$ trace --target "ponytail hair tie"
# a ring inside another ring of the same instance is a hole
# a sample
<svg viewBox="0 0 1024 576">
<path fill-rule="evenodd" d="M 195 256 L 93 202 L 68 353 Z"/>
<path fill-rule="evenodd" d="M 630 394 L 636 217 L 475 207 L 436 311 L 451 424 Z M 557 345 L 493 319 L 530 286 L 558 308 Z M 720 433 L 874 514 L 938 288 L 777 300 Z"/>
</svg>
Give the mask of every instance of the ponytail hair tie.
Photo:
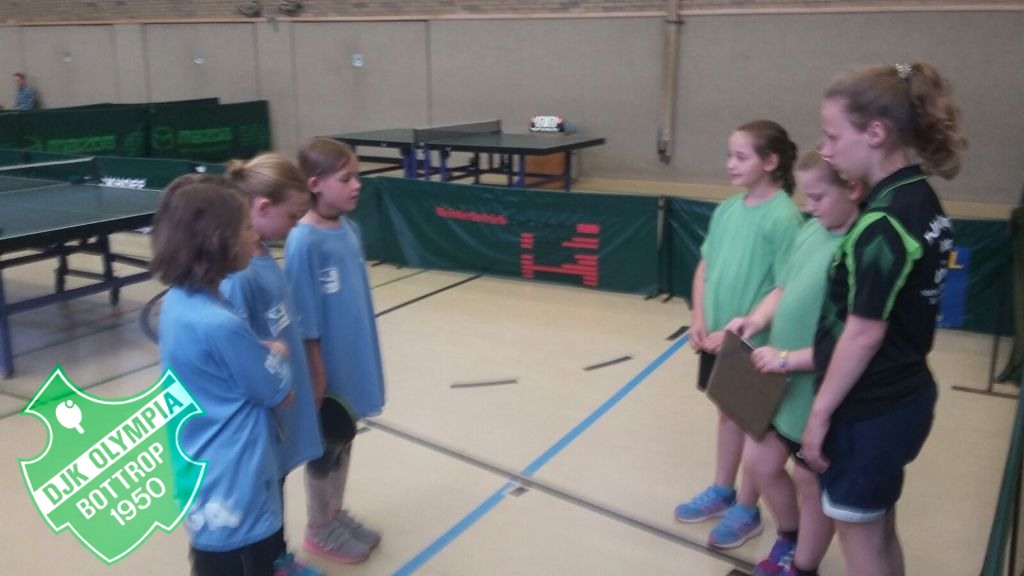
<svg viewBox="0 0 1024 576">
<path fill-rule="evenodd" d="M 900 79 L 909 81 L 912 77 L 914 72 L 913 69 L 913 64 L 903 63 L 898 63 L 894 65 Z"/>
</svg>

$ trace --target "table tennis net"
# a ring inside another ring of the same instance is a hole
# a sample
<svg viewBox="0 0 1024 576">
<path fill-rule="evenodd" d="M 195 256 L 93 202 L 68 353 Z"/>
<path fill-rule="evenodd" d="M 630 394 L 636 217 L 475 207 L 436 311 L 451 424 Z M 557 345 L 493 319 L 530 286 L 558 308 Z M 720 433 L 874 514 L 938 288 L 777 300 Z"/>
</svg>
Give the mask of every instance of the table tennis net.
<svg viewBox="0 0 1024 576">
<path fill-rule="evenodd" d="M 6 166 L 0 166 L 0 192 L 8 192 L 35 188 L 62 183 L 78 183 L 90 181 L 97 177 L 97 159 L 90 157 L 65 160 L 58 160 Z"/>
<path fill-rule="evenodd" d="M 454 138 L 476 134 L 488 134 L 501 132 L 501 120 L 489 120 L 487 121 L 414 129 L 413 132 L 413 140 L 417 145 L 445 139 Z"/>
</svg>

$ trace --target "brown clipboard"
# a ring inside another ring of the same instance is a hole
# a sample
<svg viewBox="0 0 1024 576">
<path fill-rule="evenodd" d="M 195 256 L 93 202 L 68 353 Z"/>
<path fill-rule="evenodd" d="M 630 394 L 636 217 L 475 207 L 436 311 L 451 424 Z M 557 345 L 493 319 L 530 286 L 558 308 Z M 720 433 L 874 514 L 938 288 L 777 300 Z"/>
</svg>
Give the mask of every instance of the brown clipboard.
<svg viewBox="0 0 1024 576">
<path fill-rule="evenodd" d="M 722 345 L 712 370 L 707 389 L 708 397 L 749 435 L 759 441 L 765 436 L 788 386 L 787 377 L 778 373 L 761 373 L 751 360 L 752 347 L 737 335 L 727 331 Z"/>
</svg>

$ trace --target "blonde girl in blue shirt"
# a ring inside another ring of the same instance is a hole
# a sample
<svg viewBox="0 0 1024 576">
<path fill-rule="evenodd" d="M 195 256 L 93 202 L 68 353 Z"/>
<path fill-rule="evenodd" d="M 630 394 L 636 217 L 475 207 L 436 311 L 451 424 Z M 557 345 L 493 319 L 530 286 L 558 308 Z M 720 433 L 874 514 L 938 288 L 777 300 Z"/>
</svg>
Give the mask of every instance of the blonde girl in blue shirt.
<svg viewBox="0 0 1024 576">
<path fill-rule="evenodd" d="M 289 407 L 275 409 L 281 494 L 283 500 L 284 478 L 296 467 L 323 454 L 323 450 L 309 370 L 287 278 L 270 251 L 269 242 L 282 241 L 310 207 L 311 196 L 299 171 L 287 158 L 278 154 L 264 154 L 247 161 L 231 161 L 224 176 L 248 194 L 252 227 L 260 239 L 257 250 L 248 267 L 227 277 L 221 284 L 220 290 L 246 318 L 249 324 L 262 340 L 282 342 L 289 352 L 287 357 L 296 399 Z M 314 576 L 321 574 L 299 563 L 287 550 L 283 528 L 276 535 L 279 555 L 276 568 L 282 576 Z"/>
</svg>

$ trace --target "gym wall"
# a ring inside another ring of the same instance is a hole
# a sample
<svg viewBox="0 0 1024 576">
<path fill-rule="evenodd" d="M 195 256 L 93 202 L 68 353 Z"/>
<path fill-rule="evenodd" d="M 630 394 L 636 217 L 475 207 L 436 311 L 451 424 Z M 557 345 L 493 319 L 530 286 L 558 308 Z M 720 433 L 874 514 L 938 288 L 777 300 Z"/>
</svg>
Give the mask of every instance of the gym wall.
<svg viewBox="0 0 1024 576">
<path fill-rule="evenodd" d="M 757 117 L 772 118 L 786 126 L 803 151 L 815 145 L 819 132 L 818 111 L 821 93 L 836 75 L 855 65 L 929 59 L 952 81 L 970 146 L 959 178 L 936 185 L 944 199 L 1009 205 L 1017 203 L 1024 178 L 1024 117 L 1018 108 L 1024 77 L 1016 72 L 1024 56 L 1024 8 L 992 3 L 985 10 L 963 10 L 932 1 L 931 8 L 880 12 L 835 9 L 852 3 L 816 2 L 817 10 L 805 9 L 705 13 L 695 8 L 724 2 L 683 3 L 674 145 L 671 164 L 659 163 L 655 143 L 660 101 L 662 56 L 665 28 L 662 2 L 567 2 L 558 19 L 538 8 L 552 3 L 476 2 L 422 2 L 415 5 L 477 6 L 495 10 L 530 3 L 537 17 L 427 16 L 409 19 L 327 20 L 241 20 L 210 22 L 118 22 L 66 25 L 0 25 L 0 78 L 23 70 L 47 107 L 107 102 L 140 102 L 217 96 L 224 102 L 269 99 L 275 148 L 290 155 L 305 137 L 355 130 L 501 118 L 508 131 L 526 131 L 530 115 L 556 113 L 576 123 L 584 133 L 607 137 L 607 145 L 584 152 L 581 165 L 583 176 L 637 180 L 724 184 L 725 139 L 736 125 Z M 22 2 L 16 15 L 9 2 L 0 2 L 0 22 L 22 16 L 37 6 L 50 5 L 51 16 L 79 2 Z M 181 16 L 201 16 L 201 2 L 178 2 Z M 109 2 L 95 2 L 94 18 L 113 17 Z M 13 104 L 13 81 L 5 91 L 0 83 L 0 105 Z M 411 2 L 361 3 L 370 6 L 388 5 L 400 14 Z M 608 14 L 609 7 L 628 5 L 636 11 Z M 308 15 L 329 3 L 306 2 Z M 583 13 L 587 5 L 600 5 L 601 14 Z M 760 5 L 764 2 L 728 2 L 729 6 Z M 353 66 L 353 55 L 362 55 L 363 67 Z M 169 2 L 132 2 L 124 4 L 155 5 Z"/>
</svg>

